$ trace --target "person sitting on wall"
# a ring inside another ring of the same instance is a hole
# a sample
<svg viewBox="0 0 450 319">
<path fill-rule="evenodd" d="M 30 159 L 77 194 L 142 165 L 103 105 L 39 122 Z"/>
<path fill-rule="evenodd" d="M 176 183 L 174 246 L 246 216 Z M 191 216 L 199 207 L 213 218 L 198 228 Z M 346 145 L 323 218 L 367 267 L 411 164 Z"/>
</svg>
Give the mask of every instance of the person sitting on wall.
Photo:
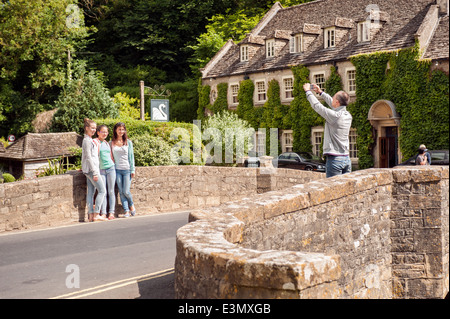
<svg viewBox="0 0 450 319">
<path fill-rule="evenodd" d="M 323 147 L 323 154 L 327 157 L 326 166 L 326 178 L 351 172 L 351 161 L 349 155 L 349 134 L 352 122 L 352 115 L 347 111 L 346 107 L 349 102 L 349 96 L 346 92 L 342 91 L 337 92 L 333 97 L 322 91 L 319 86 L 307 82 L 303 87 L 306 93 L 306 96 L 312 107 L 317 113 L 325 119 L 325 125 Z M 312 90 L 319 94 L 331 108 L 325 107 L 316 97 L 312 92 Z"/>
</svg>

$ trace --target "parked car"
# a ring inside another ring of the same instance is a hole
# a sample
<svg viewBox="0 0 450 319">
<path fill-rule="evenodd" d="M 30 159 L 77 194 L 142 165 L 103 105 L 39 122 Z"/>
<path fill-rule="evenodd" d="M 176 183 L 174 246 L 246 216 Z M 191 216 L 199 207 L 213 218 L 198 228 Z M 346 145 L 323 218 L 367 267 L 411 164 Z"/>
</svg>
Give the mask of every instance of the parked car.
<svg viewBox="0 0 450 319">
<path fill-rule="evenodd" d="M 285 152 L 278 156 L 278 158 L 273 160 L 274 167 L 285 168 L 297 169 L 311 171 L 325 172 L 325 166 L 324 161 L 310 153 L 304 152 Z"/>
<path fill-rule="evenodd" d="M 244 167 L 260 167 L 261 163 L 260 164 L 260 160 L 256 153 L 257 152 L 249 151 L 249 156 L 248 158 L 244 160 Z"/>
<path fill-rule="evenodd" d="M 431 165 L 449 165 L 449 150 L 428 150 L 431 156 Z M 416 165 L 415 161 L 417 156 L 417 154 L 407 160 L 397 165 Z"/>
</svg>

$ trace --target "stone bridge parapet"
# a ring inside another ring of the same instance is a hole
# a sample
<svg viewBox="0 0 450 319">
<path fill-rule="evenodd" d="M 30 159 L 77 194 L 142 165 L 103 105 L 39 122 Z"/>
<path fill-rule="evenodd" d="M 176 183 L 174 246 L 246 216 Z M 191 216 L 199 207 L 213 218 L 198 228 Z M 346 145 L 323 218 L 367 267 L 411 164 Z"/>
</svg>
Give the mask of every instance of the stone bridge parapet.
<svg viewBox="0 0 450 319">
<path fill-rule="evenodd" d="M 262 194 L 253 195 L 212 208 L 199 209 L 191 213 L 189 224 L 179 229 L 177 235 L 177 253 L 175 267 L 175 285 L 177 298 L 302 298 L 444 298 L 449 289 L 449 199 L 448 167 L 400 167 L 392 169 L 369 169 L 328 179 L 321 179 Z"/>
</svg>

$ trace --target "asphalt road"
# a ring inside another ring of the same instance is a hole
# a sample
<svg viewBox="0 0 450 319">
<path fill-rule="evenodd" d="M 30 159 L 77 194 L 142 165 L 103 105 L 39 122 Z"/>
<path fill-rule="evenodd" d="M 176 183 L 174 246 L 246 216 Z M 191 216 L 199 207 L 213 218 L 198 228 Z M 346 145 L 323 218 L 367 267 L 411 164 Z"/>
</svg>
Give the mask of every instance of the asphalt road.
<svg viewBox="0 0 450 319">
<path fill-rule="evenodd" d="M 136 298 L 169 299 L 174 297 L 173 288 L 173 269 L 176 250 L 175 241 L 177 229 L 187 223 L 189 212 L 179 212 L 137 217 L 90 223 L 83 223 L 49 229 L 11 233 L 0 235 L 0 299 L 89 298 L 104 298 L 127 299 Z"/>
</svg>

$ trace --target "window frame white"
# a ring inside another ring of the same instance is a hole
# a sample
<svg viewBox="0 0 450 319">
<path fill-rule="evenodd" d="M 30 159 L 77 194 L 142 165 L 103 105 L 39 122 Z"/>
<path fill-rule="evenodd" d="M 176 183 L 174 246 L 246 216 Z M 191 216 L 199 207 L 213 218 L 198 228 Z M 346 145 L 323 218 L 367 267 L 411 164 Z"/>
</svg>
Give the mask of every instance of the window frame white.
<svg viewBox="0 0 450 319">
<path fill-rule="evenodd" d="M 294 77 L 292 76 L 287 76 L 282 78 L 282 91 L 283 93 L 282 100 L 286 100 L 289 101 L 294 99 L 293 93 L 294 85 Z M 286 85 L 286 81 L 289 80 L 291 81 L 291 85 L 289 87 Z M 287 96 L 290 91 L 290 95 L 289 97 Z"/>
<path fill-rule="evenodd" d="M 311 74 L 311 83 L 317 84 L 321 89 L 322 91 L 326 92 L 325 86 L 326 80 L 326 72 L 324 71 L 318 71 L 320 72 L 315 72 Z M 318 82 L 316 78 L 319 76 L 322 76 L 323 78 L 323 82 Z"/>
<path fill-rule="evenodd" d="M 239 83 L 230 83 L 230 90 L 231 103 L 229 104 L 233 105 L 237 105 L 238 103 L 238 98 L 237 98 L 239 91 L 239 87 L 240 89 Z M 236 91 L 234 90 L 237 86 L 237 90 Z"/>
<path fill-rule="evenodd" d="M 293 150 L 293 140 L 294 142 L 293 135 L 293 130 L 283 130 L 281 136 L 281 141 L 282 151 L 283 153 L 288 152 L 292 152 Z"/>
<path fill-rule="evenodd" d="M 266 58 L 270 58 L 275 57 L 275 39 L 270 39 L 266 40 Z"/>
<path fill-rule="evenodd" d="M 322 126 L 316 126 L 318 127 L 313 127 L 311 130 L 311 137 L 312 151 L 313 155 L 321 157 L 321 146 L 323 141 L 324 135 L 324 127 Z"/>
<path fill-rule="evenodd" d="M 349 155 L 351 160 L 353 161 L 357 161 L 358 159 L 358 153 L 357 142 L 358 136 L 357 131 L 355 128 L 351 128 L 349 134 Z"/>
<path fill-rule="evenodd" d="M 357 42 L 360 43 L 370 42 L 371 39 L 370 34 L 370 21 L 362 21 L 357 24 Z"/>
<path fill-rule="evenodd" d="M 347 93 L 352 94 L 356 94 L 356 69 L 355 67 L 345 68 L 345 73 L 346 89 Z M 354 78 L 352 79 L 351 80 L 349 75 L 350 73 L 354 74 Z M 353 84 L 350 83 L 353 82 Z"/>
<path fill-rule="evenodd" d="M 260 103 L 268 101 L 267 100 L 267 87 L 266 80 L 264 79 L 260 80 L 255 80 L 255 99 L 256 103 Z M 258 84 L 262 83 L 264 87 L 264 91 L 260 91 Z M 260 99 L 260 95 L 264 95 L 264 99 Z"/>
<path fill-rule="evenodd" d="M 324 47 L 325 49 L 330 48 L 334 48 L 336 45 L 336 28 L 334 27 L 324 28 Z"/>
<path fill-rule="evenodd" d="M 249 53 L 248 55 L 249 50 L 248 45 L 241 45 L 240 48 L 240 60 L 241 62 L 245 62 L 249 61 Z"/>
<path fill-rule="evenodd" d="M 299 53 L 303 52 L 303 33 L 299 33 L 292 36 L 291 35 L 290 44 L 290 53 Z"/>
</svg>

